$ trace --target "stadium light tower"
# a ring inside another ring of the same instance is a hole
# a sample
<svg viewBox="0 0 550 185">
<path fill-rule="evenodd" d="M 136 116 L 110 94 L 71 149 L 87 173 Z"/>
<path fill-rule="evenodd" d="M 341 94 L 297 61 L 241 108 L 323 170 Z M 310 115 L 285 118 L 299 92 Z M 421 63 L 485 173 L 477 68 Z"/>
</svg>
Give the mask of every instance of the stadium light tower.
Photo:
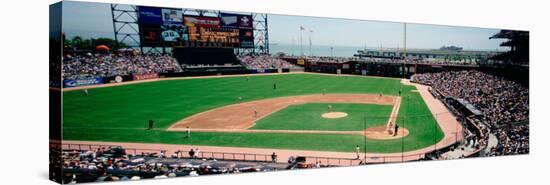
<svg viewBox="0 0 550 185">
<path fill-rule="evenodd" d="M 252 13 L 253 21 L 254 40 L 254 44 L 253 53 L 266 54 L 270 54 L 269 47 L 270 49 L 269 43 L 268 20 L 268 16 L 267 14 L 259 13 Z"/>
<path fill-rule="evenodd" d="M 140 45 L 140 32 L 138 26 L 138 19 L 137 10 L 136 6 L 131 5 L 111 4 L 110 6 L 111 12 L 111 16 L 113 24 L 113 30 L 115 42 L 115 47 L 119 50 L 119 43 L 123 43 L 130 47 L 135 48 L 140 47 L 140 50 L 143 54 L 143 49 Z"/>
</svg>

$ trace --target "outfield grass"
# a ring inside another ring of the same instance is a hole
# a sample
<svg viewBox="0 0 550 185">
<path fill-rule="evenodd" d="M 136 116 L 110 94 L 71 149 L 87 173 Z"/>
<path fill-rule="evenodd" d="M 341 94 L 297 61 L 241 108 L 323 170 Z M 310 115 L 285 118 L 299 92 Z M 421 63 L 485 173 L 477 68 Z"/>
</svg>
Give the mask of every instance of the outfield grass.
<svg viewBox="0 0 550 185">
<path fill-rule="evenodd" d="M 427 116 L 430 112 L 419 94 L 410 91 L 416 88 L 412 86 L 403 86 L 398 79 L 354 77 L 344 76 L 330 76 L 310 74 L 288 74 L 284 75 L 261 76 L 241 77 L 211 78 L 179 80 L 167 80 L 103 88 L 89 89 L 89 96 L 83 96 L 82 91 L 68 91 L 63 93 L 63 140 L 74 140 L 186 144 L 264 148 L 270 148 L 354 152 L 354 145 L 363 145 L 363 137 L 352 135 L 309 134 L 255 133 L 193 133 L 192 139 L 183 139 L 183 133 L 165 131 L 170 125 L 181 119 L 210 109 L 235 103 L 238 96 L 242 96 L 244 101 L 249 101 L 267 98 L 312 94 L 320 94 L 325 88 L 327 93 L 367 93 L 393 95 L 398 95 L 399 88 L 403 88 L 402 96 L 408 97 L 403 99 L 397 124 L 405 123 L 411 133 L 403 140 L 406 151 L 426 147 L 441 139 L 443 135 L 432 116 Z M 401 140 L 379 141 L 368 139 L 367 152 L 401 152 Z M 145 130 L 149 119 L 155 120 L 156 130 Z M 277 90 L 272 89 L 273 82 L 277 84 Z"/>
<path fill-rule="evenodd" d="M 365 129 L 364 118 L 368 116 L 366 120 L 367 128 L 374 126 L 384 125 L 388 120 L 392 110 L 392 106 L 388 105 L 362 104 L 336 103 L 305 103 L 307 104 L 293 105 L 289 106 L 266 117 L 259 120 L 251 129 L 280 130 L 317 130 L 340 131 L 359 131 Z M 323 118 L 322 114 L 327 112 L 328 106 L 329 104 L 333 107 L 332 112 L 344 112 L 348 114 L 346 117 L 334 119 Z"/>
</svg>

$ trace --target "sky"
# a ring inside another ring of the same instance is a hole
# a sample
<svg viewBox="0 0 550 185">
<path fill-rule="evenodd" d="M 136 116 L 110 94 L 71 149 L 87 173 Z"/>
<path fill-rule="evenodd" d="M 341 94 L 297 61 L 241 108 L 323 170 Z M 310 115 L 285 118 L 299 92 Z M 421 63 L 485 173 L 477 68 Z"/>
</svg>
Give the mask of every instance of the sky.
<svg viewBox="0 0 550 185">
<path fill-rule="evenodd" d="M 309 37 L 313 46 L 338 46 L 365 47 L 402 48 L 404 44 L 403 39 L 404 23 L 373 21 L 298 16 L 274 15 L 269 14 L 268 18 L 269 42 L 273 44 L 300 45 L 300 33 L 302 33 L 302 42 L 304 46 L 309 45 Z M 503 40 L 487 39 L 499 30 L 498 29 L 446 26 L 423 24 L 407 24 L 407 48 L 413 48 L 434 49 L 451 45 L 462 47 L 466 50 L 506 50 L 507 48 L 498 46 Z M 110 6 L 109 4 L 65 1 L 63 7 L 63 29 L 69 39 L 77 35 L 85 38 L 96 37 L 114 37 Z M 307 30 L 300 31 L 301 26 Z"/>
</svg>

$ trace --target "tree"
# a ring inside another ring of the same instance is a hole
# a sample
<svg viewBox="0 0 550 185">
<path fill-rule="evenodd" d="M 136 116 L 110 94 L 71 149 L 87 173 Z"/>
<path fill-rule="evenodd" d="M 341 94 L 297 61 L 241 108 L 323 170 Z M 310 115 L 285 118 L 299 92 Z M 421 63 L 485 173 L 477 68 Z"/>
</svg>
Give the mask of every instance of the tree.
<svg viewBox="0 0 550 185">
<path fill-rule="evenodd" d="M 71 43 L 73 47 L 78 48 L 82 48 L 82 40 L 83 40 L 80 36 L 76 36 L 72 38 Z"/>
<path fill-rule="evenodd" d="M 94 51 L 96 46 L 101 45 L 105 45 L 112 49 L 113 50 L 117 50 L 120 48 L 125 48 L 129 46 L 126 43 L 120 42 L 117 43 L 114 39 L 102 37 L 98 38 L 83 39 L 83 38 L 79 36 L 76 36 L 71 39 L 72 40 L 64 39 L 64 47 L 67 48 L 74 48 L 75 50 Z"/>
</svg>

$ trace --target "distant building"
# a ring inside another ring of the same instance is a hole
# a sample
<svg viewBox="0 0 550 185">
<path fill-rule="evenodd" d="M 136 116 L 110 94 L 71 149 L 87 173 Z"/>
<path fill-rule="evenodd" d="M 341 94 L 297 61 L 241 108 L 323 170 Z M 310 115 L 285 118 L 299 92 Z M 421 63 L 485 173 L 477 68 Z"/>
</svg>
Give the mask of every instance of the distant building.
<svg viewBox="0 0 550 185">
<path fill-rule="evenodd" d="M 454 60 L 475 60 L 477 61 L 484 60 L 490 57 L 499 53 L 494 51 L 487 51 L 465 50 L 461 47 L 453 46 L 444 46 L 439 49 L 407 49 L 406 56 L 411 59 L 424 59 L 447 60 L 451 61 Z M 403 58 L 405 54 L 404 50 L 400 49 L 385 48 L 376 50 L 374 49 L 370 49 L 358 50 L 354 56 L 361 58 L 394 58 L 396 59 Z"/>
<path fill-rule="evenodd" d="M 455 51 L 459 52 L 463 50 L 463 48 L 461 47 L 459 47 L 451 45 L 452 46 L 443 46 L 439 49 L 441 50 L 454 51 Z"/>
</svg>

